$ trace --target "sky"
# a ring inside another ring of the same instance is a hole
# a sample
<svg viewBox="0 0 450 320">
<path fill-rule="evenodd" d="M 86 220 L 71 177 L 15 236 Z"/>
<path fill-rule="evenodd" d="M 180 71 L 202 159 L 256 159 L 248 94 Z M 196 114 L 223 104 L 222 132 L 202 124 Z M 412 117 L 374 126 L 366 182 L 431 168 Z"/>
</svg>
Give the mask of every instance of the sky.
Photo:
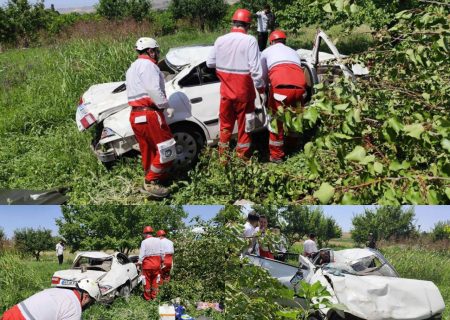
<svg viewBox="0 0 450 320">
<path fill-rule="evenodd" d="M 69 0 L 71 1 L 63 0 L 45 0 L 45 3 L 44 1 L 46 7 L 50 7 L 51 4 L 54 4 L 56 9 L 61 8 L 74 8 L 88 6 L 92 6 L 97 3 L 98 3 L 98 0 Z M 9 0 L 0 0 L 0 5 L 5 5 L 8 1 Z M 33 0 L 29 0 L 29 3 L 34 3 L 37 1 Z"/>
<path fill-rule="evenodd" d="M 0 206 L 0 227 L 4 229 L 7 237 L 12 237 L 14 229 L 27 227 L 36 228 L 44 228 L 51 229 L 54 235 L 58 235 L 58 229 L 55 223 L 55 219 L 61 216 L 61 210 L 59 206 Z M 450 206 L 415 206 L 416 219 L 415 224 L 420 226 L 420 231 L 428 231 L 433 228 L 435 223 L 438 221 L 450 220 Z M 376 206 L 344 206 L 334 205 L 332 206 L 322 206 L 325 215 L 333 217 L 342 228 L 344 232 L 349 232 L 352 226 L 351 221 L 352 217 L 356 214 L 364 212 L 365 208 L 370 209 Z M 182 206 L 189 215 L 185 222 L 187 223 L 196 216 L 200 216 L 205 221 L 209 220 L 215 216 L 223 206 L 215 205 L 217 206 Z"/>
</svg>

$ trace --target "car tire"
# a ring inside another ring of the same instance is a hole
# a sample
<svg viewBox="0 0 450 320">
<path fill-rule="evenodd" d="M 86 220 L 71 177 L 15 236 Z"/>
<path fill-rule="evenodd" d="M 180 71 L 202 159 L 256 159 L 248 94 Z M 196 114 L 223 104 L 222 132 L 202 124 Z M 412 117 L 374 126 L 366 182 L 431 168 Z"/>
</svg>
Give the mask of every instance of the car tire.
<svg viewBox="0 0 450 320">
<path fill-rule="evenodd" d="M 126 283 L 120 287 L 119 291 L 119 295 L 125 299 L 127 301 L 129 300 L 131 293 L 131 288 L 129 282 Z"/>
<path fill-rule="evenodd" d="M 176 142 L 176 146 L 177 158 L 174 160 L 173 167 L 174 170 L 184 170 L 192 168 L 198 160 L 199 155 L 202 149 L 205 144 L 205 139 L 202 132 L 193 125 L 183 123 L 171 125 L 171 130 L 173 135 Z"/>
</svg>

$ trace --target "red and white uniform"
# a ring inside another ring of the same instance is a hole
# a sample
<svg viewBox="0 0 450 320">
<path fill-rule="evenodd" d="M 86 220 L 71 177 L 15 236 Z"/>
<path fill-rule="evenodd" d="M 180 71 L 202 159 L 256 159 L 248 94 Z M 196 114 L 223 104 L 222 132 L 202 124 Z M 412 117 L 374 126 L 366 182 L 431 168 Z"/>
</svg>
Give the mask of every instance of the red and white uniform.
<svg viewBox="0 0 450 320">
<path fill-rule="evenodd" d="M 130 122 L 141 151 L 143 167 L 146 175 L 145 178 L 147 182 L 155 180 L 162 180 L 167 177 L 167 172 L 176 156 L 175 141 L 162 111 L 170 106 L 165 94 L 165 88 L 164 77 L 155 61 L 151 59 L 148 55 L 140 55 L 136 61 L 132 63 L 126 74 L 126 83 L 128 99 L 128 103 L 132 108 L 130 116 Z"/>
<path fill-rule="evenodd" d="M 300 59 L 296 51 L 281 43 L 276 43 L 265 49 L 261 55 L 261 59 L 264 77 L 270 84 L 269 106 L 275 113 L 279 106 L 295 106 L 300 103 L 303 104 L 303 95 L 305 94 L 306 82 L 304 73 L 301 67 Z M 271 159 L 280 159 L 284 157 L 284 138 L 282 121 L 277 121 L 278 133 L 275 133 L 275 130 L 269 126 L 270 135 L 269 138 L 269 147 Z"/>
<path fill-rule="evenodd" d="M 249 133 L 254 128 L 255 114 L 255 108 L 254 101 L 256 97 L 255 88 L 260 89 L 264 88 L 259 48 L 255 38 L 247 34 L 244 30 L 237 28 L 232 28 L 231 32 L 218 38 L 215 42 L 214 47 L 211 51 L 206 63 L 209 68 L 216 68 L 217 75 L 221 81 L 220 93 L 221 97 L 219 116 L 220 124 L 220 133 L 219 152 L 222 152 L 229 147 L 229 143 L 237 119 L 238 124 L 238 141 L 236 150 L 239 156 L 244 157 L 249 156 L 251 140 Z"/>
<path fill-rule="evenodd" d="M 163 238 L 159 241 L 161 241 L 162 251 L 164 256 L 163 260 L 163 264 L 164 266 L 161 271 L 162 273 L 162 279 L 165 283 L 170 281 L 170 272 L 172 268 L 173 262 L 174 246 L 172 241 L 166 238 Z"/>
<path fill-rule="evenodd" d="M 35 294 L 14 306 L 3 314 L 3 320 L 80 320 L 82 316 L 82 311 L 80 294 L 75 290 L 56 288 L 49 289 L 46 289 Z"/>
<path fill-rule="evenodd" d="M 159 285 L 161 281 L 162 248 L 160 239 L 153 237 L 149 237 L 144 240 L 141 243 L 140 251 L 139 256 L 139 260 L 142 264 L 142 272 L 145 277 L 144 298 L 147 300 L 155 299 L 157 295 Z"/>
</svg>

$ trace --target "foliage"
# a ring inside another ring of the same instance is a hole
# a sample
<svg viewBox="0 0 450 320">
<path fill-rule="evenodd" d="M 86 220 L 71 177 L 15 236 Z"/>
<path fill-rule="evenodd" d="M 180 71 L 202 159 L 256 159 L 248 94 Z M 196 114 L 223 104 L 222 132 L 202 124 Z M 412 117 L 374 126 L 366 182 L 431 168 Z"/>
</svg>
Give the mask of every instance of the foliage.
<svg viewBox="0 0 450 320">
<path fill-rule="evenodd" d="M 450 220 L 448 221 L 440 221 L 436 223 L 431 233 L 433 241 L 446 240 L 450 240 Z"/>
<path fill-rule="evenodd" d="M 82 250 L 90 250 L 113 249 L 127 254 L 132 250 L 138 248 L 142 239 L 142 231 L 144 226 L 148 225 L 152 226 L 155 231 L 160 229 L 169 230 L 177 230 L 183 227 L 182 218 L 187 216 L 181 207 L 175 207 L 151 205 L 147 206 L 119 206 L 110 204 L 101 206 L 66 206 L 62 207 L 63 218 L 55 220 L 59 228 L 59 233 L 66 239 L 67 243 L 73 251 Z"/>
<path fill-rule="evenodd" d="M 288 205 L 290 206 L 279 208 L 272 206 L 256 206 L 255 209 L 261 215 L 267 216 L 269 221 L 269 227 L 273 227 L 275 225 L 280 225 L 282 233 L 289 239 L 291 243 L 311 233 L 315 233 L 320 247 L 325 241 L 326 245 L 330 239 L 342 237 L 342 230 L 334 219 L 334 218 L 325 216 L 321 207 L 317 206 L 302 206 Z"/>
<path fill-rule="evenodd" d="M 126 0 L 100 0 L 98 4 L 96 9 L 98 14 L 111 20 L 115 19 L 119 19 L 123 18 L 126 14 L 128 9 L 128 1 Z"/>
<path fill-rule="evenodd" d="M 415 234 L 416 229 L 414 225 L 414 219 L 415 215 L 413 207 L 409 208 L 403 208 L 399 206 L 382 206 L 373 210 L 365 209 L 364 213 L 354 216 L 352 220 L 353 228 L 351 232 L 352 239 L 358 244 L 362 244 L 366 242 L 370 233 L 372 233 L 375 240 L 388 240 L 392 238 L 397 240 L 409 237 Z"/>
<path fill-rule="evenodd" d="M 210 31 L 217 27 L 220 21 L 227 11 L 227 3 L 223 0 L 172 0 L 169 7 L 169 10 L 176 19 L 185 18 L 190 18 L 192 25 L 198 25 L 203 32 L 207 26 Z"/>
<path fill-rule="evenodd" d="M 155 11 L 151 12 L 149 18 L 152 23 L 153 31 L 156 35 L 160 36 L 169 34 L 173 33 L 176 29 L 176 22 L 171 11 L 167 10 L 163 11 Z"/>
<path fill-rule="evenodd" d="M 19 251 L 23 253 L 27 253 L 32 254 L 39 262 L 41 252 L 53 249 L 55 244 L 50 229 L 42 229 L 24 228 L 14 230 L 14 238 L 15 248 Z"/>
<path fill-rule="evenodd" d="M 145 17 L 149 15 L 151 8 L 151 1 L 149 0 L 128 0 L 127 7 L 128 5 L 127 12 L 128 16 L 132 17 L 135 21 L 143 21 Z"/>
</svg>

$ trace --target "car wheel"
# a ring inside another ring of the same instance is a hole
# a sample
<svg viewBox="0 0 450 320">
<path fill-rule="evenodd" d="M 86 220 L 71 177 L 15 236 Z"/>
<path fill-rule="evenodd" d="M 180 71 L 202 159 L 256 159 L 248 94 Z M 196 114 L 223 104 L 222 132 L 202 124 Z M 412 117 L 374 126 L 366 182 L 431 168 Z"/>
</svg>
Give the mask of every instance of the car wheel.
<svg viewBox="0 0 450 320">
<path fill-rule="evenodd" d="M 174 160 L 173 167 L 175 170 L 180 169 L 184 169 L 193 167 L 197 161 L 201 150 L 205 143 L 205 140 L 202 133 L 192 125 L 182 123 L 180 124 L 174 124 L 171 128 L 172 133 L 176 142 L 176 148 L 177 158 Z"/>
<path fill-rule="evenodd" d="M 120 287 L 119 291 L 119 295 L 125 299 L 127 301 L 128 301 L 131 294 L 131 290 L 130 285 L 127 281 L 127 283 Z"/>
</svg>

